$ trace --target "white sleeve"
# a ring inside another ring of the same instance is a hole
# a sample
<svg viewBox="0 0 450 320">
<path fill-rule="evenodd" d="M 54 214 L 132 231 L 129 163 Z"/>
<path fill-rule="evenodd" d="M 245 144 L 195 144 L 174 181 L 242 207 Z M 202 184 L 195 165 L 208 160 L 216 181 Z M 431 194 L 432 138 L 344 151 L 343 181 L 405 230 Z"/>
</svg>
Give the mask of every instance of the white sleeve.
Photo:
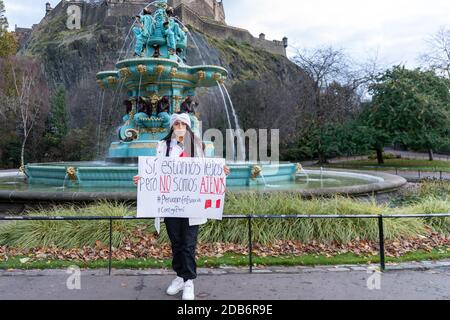
<svg viewBox="0 0 450 320">
<path fill-rule="evenodd" d="M 160 233 L 160 230 L 161 218 L 155 218 L 155 220 L 154 225 L 156 230 L 159 236 Z"/>
<path fill-rule="evenodd" d="M 159 144 L 158 145 L 156 155 L 158 157 L 164 157 L 167 149 L 167 146 L 166 141 L 161 141 L 157 143 Z"/>
<path fill-rule="evenodd" d="M 161 157 L 165 156 L 166 150 L 167 150 L 167 146 L 166 141 L 161 141 L 159 142 L 158 143 L 157 151 L 156 153 L 157 157 Z M 158 234 L 160 234 L 160 230 L 161 218 L 155 218 L 154 225 L 156 230 Z"/>
<path fill-rule="evenodd" d="M 197 153 L 197 157 L 199 158 L 203 158 L 207 157 L 205 155 L 205 151 L 204 151 L 202 146 L 198 146 L 196 147 Z"/>
</svg>

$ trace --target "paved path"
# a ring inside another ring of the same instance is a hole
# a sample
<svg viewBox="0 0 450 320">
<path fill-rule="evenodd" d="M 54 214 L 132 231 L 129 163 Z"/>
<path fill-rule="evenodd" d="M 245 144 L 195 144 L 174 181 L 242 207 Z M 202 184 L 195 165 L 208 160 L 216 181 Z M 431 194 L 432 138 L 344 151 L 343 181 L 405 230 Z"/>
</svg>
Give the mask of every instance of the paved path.
<svg viewBox="0 0 450 320">
<path fill-rule="evenodd" d="M 386 153 L 391 153 L 397 155 L 401 155 L 403 159 L 404 158 L 420 160 L 429 160 L 429 156 L 428 153 L 422 153 L 410 151 L 401 151 L 388 148 L 384 148 Z M 438 154 L 434 154 L 434 160 L 446 161 L 450 161 L 450 155 Z"/>
<path fill-rule="evenodd" d="M 398 175 L 408 180 L 408 181 L 412 181 L 424 179 L 439 180 L 450 180 L 450 172 L 443 172 L 445 171 L 439 172 L 420 171 L 416 170 L 417 171 L 411 170 L 397 170 L 399 171 L 391 170 L 377 170 L 379 171 L 395 175 Z"/>
<path fill-rule="evenodd" d="M 450 262 L 439 262 L 439 265 L 430 262 L 426 264 L 416 264 L 392 267 L 390 271 L 382 274 L 367 270 L 367 267 L 350 266 L 307 268 L 303 267 L 291 268 L 275 268 L 260 270 L 250 276 L 245 269 L 199 269 L 199 278 L 195 281 L 197 300 L 309 300 L 313 299 L 338 300 L 347 299 L 351 300 L 416 299 L 436 300 L 441 299 L 450 299 Z M 174 276 L 171 272 L 160 270 L 140 271 L 118 270 L 110 278 L 105 270 L 81 271 L 80 280 L 80 289 L 69 290 L 67 284 L 70 275 L 63 270 L 56 271 L 0 271 L 0 300 L 20 299 L 29 300 L 41 299 L 58 300 L 84 299 L 89 300 L 179 300 L 181 296 L 172 297 L 166 296 L 164 291 Z M 73 280 L 72 285 L 77 283 Z"/>
<path fill-rule="evenodd" d="M 429 156 L 427 153 L 423 153 L 404 151 L 395 150 L 387 148 L 383 151 L 385 152 L 403 156 L 401 157 L 406 159 L 425 160 L 429 160 Z M 350 157 L 340 157 L 327 160 L 332 164 L 334 163 L 338 164 L 344 162 L 353 161 L 368 160 L 368 156 L 354 156 Z M 434 159 L 442 161 L 450 161 L 450 155 L 438 154 L 434 154 Z M 312 166 L 317 164 L 317 160 L 313 161 L 306 161 L 300 162 L 305 166 Z"/>
<path fill-rule="evenodd" d="M 422 179 L 443 180 L 450 180 L 450 172 L 447 170 L 438 171 L 414 170 L 401 169 L 395 170 L 395 169 L 379 167 L 378 170 L 373 170 L 401 176 L 410 181 L 420 180 Z M 400 155 L 404 158 L 413 159 L 424 160 L 428 160 L 428 154 L 422 153 L 403 151 L 399 151 L 387 148 L 384 152 Z M 338 164 L 345 162 L 359 160 L 366 160 L 369 158 L 366 156 L 357 156 L 353 157 L 343 157 L 331 159 L 329 161 L 331 168 L 327 168 L 327 170 L 332 170 L 332 164 L 336 164 L 336 168 L 340 168 Z M 450 161 L 450 155 L 435 154 L 435 160 Z M 318 162 L 314 161 L 307 161 L 301 163 L 305 166 L 316 166 Z M 434 166 L 430 161 L 430 167 Z M 364 171 L 364 166 L 360 170 Z M 371 169 L 366 171 L 372 171 Z"/>
</svg>

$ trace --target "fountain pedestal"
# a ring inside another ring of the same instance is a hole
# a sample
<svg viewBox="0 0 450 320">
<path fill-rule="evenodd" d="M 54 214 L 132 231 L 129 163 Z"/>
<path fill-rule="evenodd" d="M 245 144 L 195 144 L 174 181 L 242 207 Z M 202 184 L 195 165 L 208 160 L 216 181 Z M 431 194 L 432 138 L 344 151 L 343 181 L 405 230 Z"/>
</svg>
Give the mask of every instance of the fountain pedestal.
<svg viewBox="0 0 450 320">
<path fill-rule="evenodd" d="M 121 142 L 115 142 L 111 144 L 109 151 L 108 161 L 112 162 L 123 163 L 137 163 L 137 158 L 141 156 L 156 156 L 156 151 L 160 140 L 145 140 L 141 139 L 143 140 L 139 140 L 127 143 Z M 212 142 L 204 141 L 206 146 L 205 151 L 205 157 L 214 157 L 214 143 Z"/>
</svg>

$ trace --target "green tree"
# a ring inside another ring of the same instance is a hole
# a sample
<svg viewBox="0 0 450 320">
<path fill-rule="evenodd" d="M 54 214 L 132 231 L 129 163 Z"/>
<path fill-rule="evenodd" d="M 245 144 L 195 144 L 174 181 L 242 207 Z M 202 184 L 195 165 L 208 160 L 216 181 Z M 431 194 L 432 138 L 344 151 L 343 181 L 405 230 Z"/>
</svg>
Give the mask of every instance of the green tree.
<svg viewBox="0 0 450 320">
<path fill-rule="evenodd" d="M 59 145 L 62 139 L 68 134 L 69 130 L 69 114 L 67 109 L 66 96 L 66 89 L 62 86 L 58 86 L 55 92 L 52 96 L 50 100 L 50 111 L 47 119 L 46 134 L 47 141 L 51 146 L 55 146 Z"/>
<path fill-rule="evenodd" d="M 5 16 L 5 10 L 3 0 L 0 0 L 0 58 L 8 57 L 9 56 L 14 55 L 17 51 L 18 44 L 14 34 L 7 31 L 8 25 L 7 20 Z"/>
<path fill-rule="evenodd" d="M 16 39 L 15 35 L 11 32 L 4 32 L 0 33 L 0 58 L 4 58 L 10 56 L 15 55 L 17 51 L 18 47 L 17 39 Z"/>
<path fill-rule="evenodd" d="M 80 129 L 71 129 L 61 142 L 61 149 L 63 153 L 63 156 L 61 160 L 80 161 L 89 161 L 93 160 L 96 156 L 96 151 L 97 147 L 95 143 L 93 143 L 91 134 L 92 130 L 89 128 L 84 128 Z"/>
<path fill-rule="evenodd" d="M 363 155 L 368 154 L 370 150 L 374 149 L 377 144 L 376 137 L 377 139 L 377 134 L 369 127 L 358 117 L 358 118 L 339 124 L 336 128 L 334 133 L 335 137 L 336 144 L 338 145 L 340 154 L 349 156 L 354 155 Z"/>
<path fill-rule="evenodd" d="M 395 66 L 392 70 L 388 70 L 380 76 L 370 88 L 373 97 L 373 101 L 367 113 L 367 123 L 379 136 L 379 142 L 385 142 L 391 138 L 393 142 L 399 142 L 416 149 L 429 151 L 430 161 L 433 161 L 433 151 L 448 139 L 450 123 L 450 100 L 449 85 L 447 80 L 436 75 L 431 71 L 424 72 L 419 69 L 409 70 L 402 66 Z M 377 153 L 381 151 L 377 148 Z"/>
<path fill-rule="evenodd" d="M 0 0 L 0 34 L 8 28 L 8 23 L 7 19 L 5 15 L 5 10 L 4 1 L 2 0 Z"/>
<path fill-rule="evenodd" d="M 385 146 L 391 144 L 393 139 L 392 134 L 388 131 L 379 123 L 373 123 L 373 103 L 364 103 L 362 106 L 361 111 L 354 125 L 358 130 L 351 130 L 351 136 L 349 140 L 356 144 L 363 143 L 367 147 L 367 151 L 372 150 L 376 151 L 377 158 L 378 164 L 384 164 L 383 151 Z"/>
</svg>

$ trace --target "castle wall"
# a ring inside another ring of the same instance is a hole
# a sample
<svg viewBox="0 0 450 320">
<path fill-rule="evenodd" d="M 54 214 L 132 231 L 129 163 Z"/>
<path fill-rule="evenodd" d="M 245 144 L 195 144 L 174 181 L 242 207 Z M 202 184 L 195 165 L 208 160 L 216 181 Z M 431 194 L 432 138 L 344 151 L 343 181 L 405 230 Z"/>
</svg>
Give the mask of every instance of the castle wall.
<svg viewBox="0 0 450 320">
<path fill-rule="evenodd" d="M 231 38 L 237 42 L 246 43 L 271 53 L 286 56 L 286 49 L 282 41 L 270 41 L 260 38 L 256 38 L 247 30 L 239 28 L 228 26 L 223 22 L 213 20 L 210 15 L 213 11 L 214 4 L 222 9 L 214 13 L 225 19 L 223 4 L 216 1 L 218 0 L 169 0 L 168 3 L 174 5 L 182 3 L 175 7 L 175 14 L 182 20 L 185 25 L 189 25 L 207 34 L 220 39 L 224 39 Z M 131 26 L 134 16 L 140 12 L 147 0 L 109 0 L 96 3 L 88 3 L 84 1 L 70 0 L 62 0 L 53 10 L 48 13 L 37 27 L 38 28 L 46 24 L 48 20 L 60 15 L 66 15 L 67 9 L 69 5 L 76 5 L 81 8 L 82 16 L 81 26 L 83 27 L 100 23 L 104 25 L 114 25 L 116 22 L 116 17 L 129 17 Z M 188 7 L 185 3 L 190 3 L 193 7 Z"/>
<path fill-rule="evenodd" d="M 220 39 L 224 39 L 231 38 L 237 42 L 246 43 L 271 53 L 286 56 L 286 49 L 282 41 L 272 41 L 256 38 L 247 30 L 243 29 L 220 24 L 218 23 L 213 23 L 212 21 L 206 20 L 201 17 L 191 8 L 181 4 L 175 10 L 177 16 L 179 16 L 185 25 L 189 25 L 204 33 Z"/>
<path fill-rule="evenodd" d="M 92 3 L 88 3 L 84 1 L 68 0 L 61 0 L 56 7 L 45 16 L 39 25 L 45 24 L 49 20 L 57 16 L 67 15 L 67 10 L 70 5 L 77 5 L 81 10 L 81 26 L 87 26 L 95 24 L 105 20 L 108 14 L 107 10 L 108 6 L 105 2 Z"/>
<path fill-rule="evenodd" d="M 125 1 L 120 1 L 114 0 L 116 1 L 108 1 L 108 11 L 107 16 L 114 16 L 118 17 L 125 16 L 129 16 L 131 20 L 135 15 L 140 13 L 145 6 L 150 1 L 135 1 L 131 0 Z"/>
<path fill-rule="evenodd" d="M 221 3 L 216 3 L 215 14 L 215 19 L 216 21 L 220 21 L 224 23 L 225 23 L 226 18 L 225 11 L 223 6 L 223 2 L 219 2 Z"/>
<path fill-rule="evenodd" d="M 219 3 L 217 0 L 169 0 L 168 4 L 173 7 L 176 8 L 182 4 L 183 4 L 189 7 L 200 16 L 215 20 L 221 23 L 225 23 L 225 13 L 222 2 Z"/>
<path fill-rule="evenodd" d="M 16 27 L 14 32 L 19 45 L 19 48 L 25 47 L 27 43 L 29 38 L 30 38 L 32 31 L 32 29 L 30 28 L 20 28 Z"/>
</svg>

